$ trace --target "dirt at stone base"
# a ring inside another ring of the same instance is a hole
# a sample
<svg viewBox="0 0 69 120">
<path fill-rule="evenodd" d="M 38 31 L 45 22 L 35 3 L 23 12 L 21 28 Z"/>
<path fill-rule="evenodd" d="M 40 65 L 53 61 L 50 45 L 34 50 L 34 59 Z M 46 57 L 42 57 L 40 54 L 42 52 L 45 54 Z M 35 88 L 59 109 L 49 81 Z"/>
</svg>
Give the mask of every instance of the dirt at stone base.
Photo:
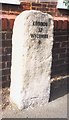
<svg viewBox="0 0 69 120">
<path fill-rule="evenodd" d="M 2 110 L 4 110 L 10 103 L 9 97 L 10 93 L 10 88 L 6 87 L 8 88 L 3 88 L 2 91 Z"/>
</svg>

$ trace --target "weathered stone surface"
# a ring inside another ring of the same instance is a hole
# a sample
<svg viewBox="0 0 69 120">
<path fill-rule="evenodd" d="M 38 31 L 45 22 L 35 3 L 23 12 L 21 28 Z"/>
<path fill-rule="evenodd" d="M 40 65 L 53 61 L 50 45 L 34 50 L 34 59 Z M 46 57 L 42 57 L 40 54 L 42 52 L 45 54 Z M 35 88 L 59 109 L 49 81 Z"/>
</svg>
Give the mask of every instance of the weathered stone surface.
<svg viewBox="0 0 69 120">
<path fill-rule="evenodd" d="M 40 12 L 40 11 L 31 10 L 29 11 L 25 11 L 20 14 L 16 19 L 14 25 L 12 41 L 12 46 L 13 44 L 12 51 L 12 61 L 11 74 L 11 78 L 10 95 L 11 101 L 17 105 L 19 109 L 21 109 L 37 103 L 38 104 L 43 104 L 48 102 L 49 101 L 50 93 L 50 80 L 52 57 L 53 36 L 53 20 L 51 16 L 49 14 Z"/>
</svg>

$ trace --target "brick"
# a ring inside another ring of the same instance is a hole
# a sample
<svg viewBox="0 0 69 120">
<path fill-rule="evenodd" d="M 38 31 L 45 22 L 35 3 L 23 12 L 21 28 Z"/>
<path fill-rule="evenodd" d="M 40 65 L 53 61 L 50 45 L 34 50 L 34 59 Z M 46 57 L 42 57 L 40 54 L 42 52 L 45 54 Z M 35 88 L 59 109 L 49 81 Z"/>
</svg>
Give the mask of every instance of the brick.
<svg viewBox="0 0 69 120">
<path fill-rule="evenodd" d="M 0 68 L 3 69 L 7 69 L 11 67 L 7 64 L 9 63 L 10 65 L 10 62 L 6 62 L 4 61 L 3 63 L 3 60 L 0 64 Z"/>
<path fill-rule="evenodd" d="M 6 81 L 6 80 L 2 82 L 2 88 L 10 87 L 10 80 Z"/>
<path fill-rule="evenodd" d="M 41 4 L 41 7 L 44 8 L 45 7 L 46 9 L 47 5 L 48 4 Z"/>
<path fill-rule="evenodd" d="M 0 17 L 0 32 L 2 28 L 2 19 Z"/>
<path fill-rule="evenodd" d="M 32 10 L 36 10 L 37 8 L 36 7 L 32 7 Z"/>
<path fill-rule="evenodd" d="M 33 2 L 32 5 L 33 6 L 37 6 L 41 7 L 41 5 L 42 4 Z"/>
<path fill-rule="evenodd" d="M 67 59 L 66 58 L 62 58 L 64 59 L 54 60 L 52 63 L 52 65 L 55 66 L 65 64 L 67 63 Z"/>
<path fill-rule="evenodd" d="M 2 55 L 2 47 L 0 47 L 0 55 Z"/>
<path fill-rule="evenodd" d="M 7 62 L 7 68 L 10 68 L 11 66 L 11 62 Z"/>
<path fill-rule="evenodd" d="M 2 55 L 5 55 L 6 53 L 6 48 L 3 48 L 2 46 Z"/>
<path fill-rule="evenodd" d="M 67 53 L 69 53 L 69 48 L 67 48 Z"/>
<path fill-rule="evenodd" d="M 23 10 L 30 10 L 30 6 L 23 6 Z"/>
<path fill-rule="evenodd" d="M 2 54 L 0 57 L 0 62 L 2 62 Z"/>
<path fill-rule="evenodd" d="M 63 70 L 64 68 L 64 71 L 67 70 L 67 64 L 61 64 L 63 65 L 52 66 L 55 71 L 58 70 Z"/>
<path fill-rule="evenodd" d="M 48 9 L 53 12 L 55 12 L 55 9 L 53 8 Z"/>
<path fill-rule="evenodd" d="M 21 2 L 21 5 L 30 5 L 30 2 Z"/>
<path fill-rule="evenodd" d="M 2 69 L 2 62 L 0 62 L 0 69 Z"/>
<path fill-rule="evenodd" d="M 9 81 L 10 79 L 10 74 L 6 75 L 3 75 L 2 77 L 2 81 L 3 83 Z"/>
<path fill-rule="evenodd" d="M 56 20 L 54 20 L 54 30 L 58 29 L 58 21 Z"/>
<path fill-rule="evenodd" d="M 10 26 L 10 30 L 14 29 L 13 28 L 14 22 L 15 19 L 10 19 L 9 22 Z"/>
<path fill-rule="evenodd" d="M 41 10 L 39 11 L 43 10 L 45 10 L 39 7 L 37 7 L 36 10 Z"/>
<path fill-rule="evenodd" d="M 46 8 L 39 8 L 39 10 L 47 12 L 48 10 L 47 6 Z"/>
<path fill-rule="evenodd" d="M 67 54 L 59 54 L 59 59 L 66 58 L 67 56 Z"/>
<path fill-rule="evenodd" d="M 63 21 L 62 20 L 58 20 L 58 29 L 62 29 L 62 27 L 63 23 L 62 25 Z"/>
<path fill-rule="evenodd" d="M 10 69 L 5 69 L 3 70 L 2 71 L 2 75 L 5 76 L 6 75 L 10 75 Z"/>
<path fill-rule="evenodd" d="M 0 41 L 2 41 L 2 33 L 0 33 Z"/>
<path fill-rule="evenodd" d="M 3 64 L 2 69 L 8 68 L 7 67 L 7 62 L 3 62 Z"/>
<path fill-rule="evenodd" d="M 58 43 L 54 43 L 53 46 L 54 49 L 59 48 L 60 48 L 60 42 Z"/>
<path fill-rule="evenodd" d="M 67 40 L 66 42 L 62 42 L 61 47 L 63 47 L 67 48 Z"/>
<path fill-rule="evenodd" d="M 59 54 L 55 55 L 56 54 L 52 54 L 52 57 L 53 61 L 56 60 L 58 60 Z"/>
<path fill-rule="evenodd" d="M 2 47 L 2 41 L 0 41 L 0 47 Z"/>
<path fill-rule="evenodd" d="M 54 4 L 50 3 L 48 5 L 49 8 L 53 8 L 54 6 Z"/>
<path fill-rule="evenodd" d="M 6 4 L 2 5 L 2 10 L 8 11 L 9 7 L 8 4 L 4 5 Z"/>
<path fill-rule="evenodd" d="M 67 48 L 69 48 L 69 42 L 67 42 Z"/>
<path fill-rule="evenodd" d="M 67 59 L 67 64 L 69 64 L 69 56 Z M 68 65 L 68 67 L 69 67 L 69 66 Z"/>
<path fill-rule="evenodd" d="M 64 49 L 61 48 L 59 49 L 53 49 L 53 54 L 65 53 L 66 52 L 66 48 L 62 48 Z"/>
<path fill-rule="evenodd" d="M 12 48 L 10 47 L 6 47 L 2 48 L 2 54 L 3 56 L 11 54 L 12 50 Z"/>
<path fill-rule="evenodd" d="M 2 47 L 11 47 L 12 45 L 12 41 L 10 40 L 5 40 L 7 41 L 2 41 Z"/>
<path fill-rule="evenodd" d="M 2 69 L 0 69 L 0 76 L 2 76 Z"/>
<path fill-rule="evenodd" d="M 67 21 L 67 28 L 69 31 L 69 21 Z"/>
<path fill-rule="evenodd" d="M 67 40 L 69 41 L 69 36 Z"/>
<path fill-rule="evenodd" d="M 57 70 L 53 71 L 53 69 L 51 73 L 51 78 L 63 76 L 66 76 L 67 75 L 67 71 L 65 70 L 66 71 L 62 70 Z"/>
<path fill-rule="evenodd" d="M 5 62 L 2 62 L 2 69 L 5 68 Z"/>
<path fill-rule="evenodd" d="M 22 1 L 21 6 L 23 10 L 21 11 L 26 10 L 30 10 L 31 6 L 32 7 L 30 3 L 28 2 L 23 2 Z"/>
<path fill-rule="evenodd" d="M 67 29 L 68 25 L 68 23 L 66 19 L 65 21 L 63 21 L 62 29 L 65 30 Z"/>
<path fill-rule="evenodd" d="M 2 60 L 3 62 L 6 61 L 11 61 L 11 55 L 5 55 L 7 56 L 2 56 Z"/>
<path fill-rule="evenodd" d="M 7 19 L 6 18 L 2 18 L 2 28 L 3 32 L 5 30 L 7 30 L 8 26 Z"/>
<path fill-rule="evenodd" d="M 0 89 L 2 89 L 2 78 L 0 76 Z"/>
<path fill-rule="evenodd" d="M 54 36 L 65 35 L 69 34 L 68 33 L 68 31 L 66 30 L 56 30 L 55 28 L 54 32 Z"/>
<path fill-rule="evenodd" d="M 7 82 L 7 76 L 2 76 L 2 83 L 5 82 Z"/>
<path fill-rule="evenodd" d="M 12 39 L 12 32 L 7 32 L 6 35 L 6 40 L 10 39 L 11 41 Z"/>
<path fill-rule="evenodd" d="M 12 50 L 12 48 L 11 47 L 7 47 L 6 49 L 5 47 L 5 54 L 11 54 Z"/>
<path fill-rule="evenodd" d="M 52 69 L 51 76 L 53 77 L 57 76 L 66 75 L 67 73 L 67 68 L 65 64 L 64 66 L 60 67 L 61 66 L 57 67 L 59 68 L 53 69 L 53 66 Z"/>
<path fill-rule="evenodd" d="M 68 40 L 68 36 L 66 35 L 57 35 L 59 36 L 54 36 L 54 41 L 59 41 L 57 42 L 63 41 L 67 41 Z"/>
<path fill-rule="evenodd" d="M 69 53 L 66 54 L 69 59 Z"/>
<path fill-rule="evenodd" d="M 2 40 L 6 40 L 6 32 L 4 33 L 2 33 Z"/>
<path fill-rule="evenodd" d="M 16 16 L 20 14 L 20 12 L 16 11 L 8 11 L 8 15 L 12 15 L 10 16 L 15 15 L 16 15 Z"/>
<path fill-rule="evenodd" d="M 0 62 L 0 69 L 7 69 L 11 67 L 11 61 L 5 61 L 3 62 L 4 61 Z"/>
</svg>

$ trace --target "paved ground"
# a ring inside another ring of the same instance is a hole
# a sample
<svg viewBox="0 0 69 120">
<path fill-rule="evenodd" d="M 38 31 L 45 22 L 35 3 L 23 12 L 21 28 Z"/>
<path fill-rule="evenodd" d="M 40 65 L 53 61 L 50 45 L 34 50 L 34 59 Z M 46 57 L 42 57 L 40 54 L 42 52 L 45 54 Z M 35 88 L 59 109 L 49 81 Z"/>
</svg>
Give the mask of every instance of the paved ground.
<svg viewBox="0 0 69 120">
<path fill-rule="evenodd" d="M 3 117 L 6 118 L 67 118 L 67 96 L 66 95 L 62 97 L 57 99 L 58 100 L 55 100 L 51 102 L 47 105 L 39 107 L 37 106 L 33 108 L 30 108 L 20 111 L 13 107 L 14 108 L 7 107 L 3 112 Z"/>
<path fill-rule="evenodd" d="M 67 84 L 66 79 L 63 79 L 63 81 L 60 81 L 60 80 L 56 82 L 53 82 L 51 85 L 51 95 L 49 104 L 42 106 L 37 106 L 36 104 L 36 106 L 32 108 L 32 107 L 27 108 L 29 109 L 25 109 L 21 111 L 19 111 L 15 106 L 11 106 L 7 101 L 7 105 L 3 110 L 3 118 L 67 118 Z"/>
</svg>

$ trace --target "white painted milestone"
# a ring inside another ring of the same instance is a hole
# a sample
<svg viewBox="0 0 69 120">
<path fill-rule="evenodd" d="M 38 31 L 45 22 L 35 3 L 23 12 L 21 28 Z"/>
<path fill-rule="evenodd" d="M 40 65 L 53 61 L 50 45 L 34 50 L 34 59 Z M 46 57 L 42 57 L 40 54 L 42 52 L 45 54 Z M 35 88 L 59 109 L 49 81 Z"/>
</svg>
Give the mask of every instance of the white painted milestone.
<svg viewBox="0 0 69 120">
<path fill-rule="evenodd" d="M 19 14 L 15 20 L 13 31 L 12 42 L 12 58 L 11 75 L 11 79 L 10 94 L 10 98 L 13 104 L 14 102 L 20 110 L 21 109 L 31 106 L 32 106 L 36 104 L 40 104 L 39 105 L 48 103 L 50 95 L 50 84 L 51 72 L 52 56 L 53 38 L 53 19 L 51 15 L 49 15 L 49 14 L 34 10 L 28 10 L 30 11 L 25 11 L 20 14 L 20 16 Z"/>
</svg>

